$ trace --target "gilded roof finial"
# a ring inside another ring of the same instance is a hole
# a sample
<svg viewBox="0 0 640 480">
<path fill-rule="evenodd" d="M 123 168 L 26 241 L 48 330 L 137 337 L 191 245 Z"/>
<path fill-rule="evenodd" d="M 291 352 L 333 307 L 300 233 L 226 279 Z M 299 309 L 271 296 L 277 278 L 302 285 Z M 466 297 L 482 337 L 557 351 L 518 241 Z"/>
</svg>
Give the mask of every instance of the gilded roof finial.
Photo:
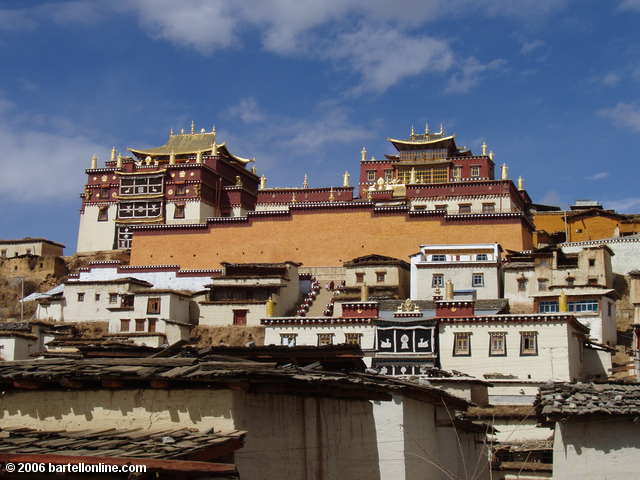
<svg viewBox="0 0 640 480">
<path fill-rule="evenodd" d="M 259 189 L 263 190 L 266 188 L 267 184 L 267 179 L 265 175 L 262 175 L 260 178 L 260 182 Z"/>
<path fill-rule="evenodd" d="M 425 124 L 425 134 L 427 134 L 427 136 L 430 132 L 428 120 Z"/>
<path fill-rule="evenodd" d="M 522 176 L 519 176 L 518 179 L 518 190 L 520 191 L 524 191 L 524 180 Z"/>
<path fill-rule="evenodd" d="M 171 151 L 170 153 L 169 160 L 169 164 L 171 165 L 175 165 L 176 163 L 176 157 L 174 151 Z"/>
<path fill-rule="evenodd" d="M 410 135 L 412 139 L 415 135 L 415 130 L 413 125 L 411 125 L 410 134 Z"/>
<path fill-rule="evenodd" d="M 94 155 L 92 155 L 90 163 L 91 166 L 89 167 L 92 169 L 96 169 L 97 167 L 97 157 L 94 153 Z"/>
<path fill-rule="evenodd" d="M 305 174 L 303 180 L 303 188 L 308 188 L 309 186 L 308 180 L 308 176 L 309 175 Z"/>
<path fill-rule="evenodd" d="M 111 152 L 111 161 L 116 161 L 117 153 L 116 147 L 114 146 L 113 145 Z"/>
<path fill-rule="evenodd" d="M 116 160 L 116 168 L 120 169 L 121 167 L 122 169 L 122 155 L 118 154 Z"/>
<path fill-rule="evenodd" d="M 170 128 L 169 137 L 170 135 L 170 137 L 174 135 L 174 131 L 173 128 Z"/>
<path fill-rule="evenodd" d="M 214 139 L 214 141 L 211 148 L 211 156 L 217 156 L 218 154 L 218 147 L 215 141 Z"/>
<path fill-rule="evenodd" d="M 251 167 L 251 170 L 252 174 L 255 174 L 253 175 L 257 174 L 257 169 L 255 165 Z"/>
<path fill-rule="evenodd" d="M 492 160 L 493 162 L 494 158 L 494 153 L 495 152 L 491 151 L 490 150 L 489 155 L 490 160 Z"/>
<path fill-rule="evenodd" d="M 485 141 L 484 140 L 481 146 L 482 155 L 485 156 L 487 156 L 487 145 Z"/>
<path fill-rule="evenodd" d="M 508 180 L 508 168 L 506 164 L 507 163 L 503 163 L 501 169 L 501 180 Z"/>
<path fill-rule="evenodd" d="M 439 135 L 445 135 L 445 132 L 444 123 L 442 123 L 441 122 L 440 127 Z"/>
<path fill-rule="evenodd" d="M 334 202 L 335 200 L 335 196 L 333 187 L 331 187 L 329 195 L 329 202 Z"/>
<path fill-rule="evenodd" d="M 198 151 L 196 155 L 196 163 L 200 164 L 203 163 L 203 156 L 201 151 Z"/>
<path fill-rule="evenodd" d="M 191 134 L 194 134 L 195 132 L 195 122 L 196 121 L 192 120 L 191 125 Z"/>
<path fill-rule="evenodd" d="M 343 187 L 349 187 L 350 185 L 350 175 L 348 171 L 345 171 L 343 175 Z"/>
<path fill-rule="evenodd" d="M 366 161 L 366 157 L 367 151 L 364 145 L 361 151 L 361 160 L 362 162 Z"/>
</svg>

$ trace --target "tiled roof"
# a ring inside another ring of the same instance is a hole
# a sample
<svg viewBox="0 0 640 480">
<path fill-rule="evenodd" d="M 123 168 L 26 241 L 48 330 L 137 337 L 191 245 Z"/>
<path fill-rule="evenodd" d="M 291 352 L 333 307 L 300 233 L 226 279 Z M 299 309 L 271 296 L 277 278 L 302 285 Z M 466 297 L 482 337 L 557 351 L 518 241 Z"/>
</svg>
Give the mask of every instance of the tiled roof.
<svg viewBox="0 0 640 480">
<path fill-rule="evenodd" d="M 569 384 L 557 383 L 555 384 L 548 384 L 541 387 L 536 402 L 536 410 L 539 418 L 550 420 L 577 416 L 600 415 L 633 416 L 640 416 L 640 384 Z"/>
<path fill-rule="evenodd" d="M 12 428 L 5 427 L 0 430 L 0 452 L 9 453 L 49 454 L 83 456 L 102 456 L 108 451 L 108 455 L 114 457 L 143 458 L 160 458 L 175 459 L 189 457 L 213 446 L 220 446 L 229 441 L 242 439 L 246 432 L 237 431 L 206 433 L 186 428 L 158 431 L 148 431 L 137 428 L 122 430 L 106 428 L 100 430 L 56 431 L 42 431 L 16 427 Z"/>
</svg>

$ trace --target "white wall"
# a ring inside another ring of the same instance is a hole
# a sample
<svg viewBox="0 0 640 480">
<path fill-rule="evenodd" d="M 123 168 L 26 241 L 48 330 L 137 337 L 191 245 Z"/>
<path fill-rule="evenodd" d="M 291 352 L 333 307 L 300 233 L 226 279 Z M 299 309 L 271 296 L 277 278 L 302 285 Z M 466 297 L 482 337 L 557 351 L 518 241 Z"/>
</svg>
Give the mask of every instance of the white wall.
<svg viewBox="0 0 640 480">
<path fill-rule="evenodd" d="M 576 371 L 581 371 L 581 359 L 569 355 L 569 341 L 575 341 L 566 322 L 512 322 L 504 321 L 491 323 L 479 322 L 469 322 L 441 323 L 439 327 L 439 353 L 442 369 L 447 370 L 457 370 L 482 379 L 484 374 L 495 373 L 516 375 L 520 380 L 549 381 L 571 381 L 570 363 L 577 364 Z M 538 331 L 538 356 L 521 356 L 520 351 L 521 331 Z M 454 332 L 471 332 L 471 356 L 453 356 Z M 489 356 L 489 332 L 506 332 L 507 356 Z"/>
<path fill-rule="evenodd" d="M 281 334 L 296 334 L 296 345 L 307 345 L 314 346 L 318 345 L 318 334 L 323 333 L 334 333 L 334 344 L 340 344 L 345 343 L 345 333 L 361 333 L 361 348 L 364 350 L 373 350 L 375 347 L 375 328 L 373 325 L 339 323 L 341 324 L 315 325 L 287 325 L 265 326 L 265 345 L 281 345 Z"/>
<path fill-rule="evenodd" d="M 638 477 L 638 465 L 640 465 L 640 424 L 633 422 L 627 418 L 610 416 L 605 419 L 588 417 L 583 421 L 571 420 L 564 422 L 556 422 L 555 429 L 553 460 L 553 478 L 559 480 L 629 480 Z"/>
<path fill-rule="evenodd" d="M 80 215 L 80 222 L 78 235 L 77 252 L 86 252 L 102 250 L 111 250 L 114 248 L 115 232 L 115 223 L 117 212 L 117 204 L 108 204 L 108 221 L 98 221 L 98 216 L 101 205 L 86 205 L 83 212 Z"/>
<path fill-rule="evenodd" d="M 233 325 L 233 319 L 234 317 L 233 310 L 247 310 L 247 317 L 246 326 L 260 326 L 260 320 L 266 317 L 266 303 L 244 303 L 240 300 L 236 302 L 228 301 L 220 304 L 216 303 L 199 303 L 199 324 L 205 326 L 224 326 Z"/>
<path fill-rule="evenodd" d="M 155 289 L 168 289 L 192 291 L 197 291 L 204 290 L 206 285 L 211 283 L 211 276 L 186 276 L 182 275 L 178 276 L 175 271 L 165 271 L 161 272 L 153 271 L 130 271 L 124 270 L 118 273 L 117 268 L 92 267 L 90 271 L 80 271 L 79 281 L 109 280 L 127 277 L 133 277 L 151 283 Z"/>
<path fill-rule="evenodd" d="M 637 252 L 640 248 L 640 237 L 625 237 L 583 242 L 573 242 L 561 244 L 560 245 L 564 253 L 576 253 L 586 246 L 596 246 L 604 244 L 608 246 L 615 253 L 611 258 L 612 272 L 619 274 L 626 274 L 635 269 L 640 269 L 640 257 Z"/>
<path fill-rule="evenodd" d="M 109 293 L 126 294 L 133 294 L 132 285 L 128 284 L 82 284 L 66 283 L 64 292 L 65 300 L 66 305 L 64 309 L 64 321 L 69 322 L 98 321 L 108 321 L 113 318 L 126 318 L 133 312 L 112 312 L 107 308 L 120 307 L 121 303 L 120 295 L 115 304 L 109 303 Z M 81 302 L 78 301 L 78 293 L 84 293 L 84 300 Z M 99 300 L 94 299 L 97 292 L 100 296 Z"/>
</svg>

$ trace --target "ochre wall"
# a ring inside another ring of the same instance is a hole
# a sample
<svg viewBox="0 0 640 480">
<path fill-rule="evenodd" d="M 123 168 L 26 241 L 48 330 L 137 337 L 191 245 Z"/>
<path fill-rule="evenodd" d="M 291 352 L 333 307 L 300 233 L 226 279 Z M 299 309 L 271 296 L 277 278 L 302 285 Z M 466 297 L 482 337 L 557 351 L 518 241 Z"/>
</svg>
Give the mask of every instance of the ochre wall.
<svg viewBox="0 0 640 480">
<path fill-rule="evenodd" d="M 613 237 L 617 226 L 620 225 L 620 220 L 599 216 L 585 217 L 574 219 L 569 218 L 568 236 L 567 241 L 576 242 L 608 238 Z M 582 230 L 580 233 L 576 230 Z"/>
<path fill-rule="evenodd" d="M 537 230 L 543 230 L 548 233 L 563 232 L 565 231 L 565 224 L 564 219 L 565 211 L 560 211 L 558 212 L 554 212 L 536 213 L 534 216 L 533 221 Z"/>
<path fill-rule="evenodd" d="M 446 244 L 499 243 L 506 249 L 519 250 L 531 248 L 531 231 L 518 217 L 502 218 L 473 218 L 463 221 L 447 221 L 439 217 L 409 217 L 404 213 L 373 214 L 370 210 L 299 210 L 283 217 L 256 217 L 245 223 L 215 224 L 208 229 L 180 230 L 142 230 L 135 233 L 131 253 L 131 265 L 177 264 L 186 269 L 219 267 L 220 262 L 278 262 L 288 260 L 301 262 L 306 266 L 340 266 L 346 261 L 362 255 L 373 253 L 404 259 L 418 251 L 420 244 Z"/>
</svg>

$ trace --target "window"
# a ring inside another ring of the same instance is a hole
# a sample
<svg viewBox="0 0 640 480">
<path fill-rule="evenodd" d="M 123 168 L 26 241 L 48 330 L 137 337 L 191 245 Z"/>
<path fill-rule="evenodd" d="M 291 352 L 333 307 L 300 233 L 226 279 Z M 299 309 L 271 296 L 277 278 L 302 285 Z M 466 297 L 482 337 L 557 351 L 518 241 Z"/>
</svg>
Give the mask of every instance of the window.
<svg viewBox="0 0 640 480">
<path fill-rule="evenodd" d="M 123 294 L 121 298 L 122 300 L 121 306 L 125 308 L 133 308 L 134 304 L 134 295 L 127 294 L 125 295 Z"/>
<path fill-rule="evenodd" d="M 477 254 L 476 256 L 476 260 L 479 261 L 487 261 L 488 259 L 488 255 L 486 254 Z"/>
<path fill-rule="evenodd" d="M 471 176 L 472 178 L 476 178 L 480 177 L 480 166 L 471 166 Z"/>
<path fill-rule="evenodd" d="M 443 183 L 449 182 L 449 172 L 448 167 L 444 167 L 414 167 L 416 183 L 420 184 Z M 400 183 L 407 184 L 411 183 L 411 168 L 405 168 L 405 169 L 398 171 L 398 179 Z"/>
<path fill-rule="evenodd" d="M 128 332 L 130 328 L 130 320 L 128 319 L 121 319 L 120 322 L 120 331 L 123 332 Z"/>
<path fill-rule="evenodd" d="M 521 332 L 521 341 L 520 356 L 534 356 L 538 355 L 537 332 Z"/>
<path fill-rule="evenodd" d="M 26 249 L 26 254 L 29 255 L 33 254 L 32 253 L 32 250 L 29 248 Z"/>
<path fill-rule="evenodd" d="M 457 181 L 461 180 L 462 176 L 462 167 L 460 166 L 455 166 L 453 169 L 453 179 Z"/>
<path fill-rule="evenodd" d="M 596 278 L 588 278 L 588 285 L 589 285 L 593 286 L 598 285 L 598 279 Z"/>
<path fill-rule="evenodd" d="M 472 276 L 472 286 L 475 287 L 483 287 L 484 285 L 484 274 L 482 273 L 473 273 Z"/>
<path fill-rule="evenodd" d="M 370 182 L 375 182 L 376 178 L 376 171 L 374 170 L 367 170 L 367 181 Z"/>
<path fill-rule="evenodd" d="M 466 213 L 471 213 L 471 204 L 459 204 L 458 208 L 458 212 L 461 214 Z"/>
<path fill-rule="evenodd" d="M 489 356 L 506 356 L 507 353 L 506 348 L 506 332 L 489 332 L 490 337 Z"/>
<path fill-rule="evenodd" d="M 174 215 L 174 219 L 181 219 L 185 218 L 185 205 L 175 205 Z"/>
<path fill-rule="evenodd" d="M 94 297 L 95 301 L 95 302 L 99 302 L 100 300 L 100 293 L 95 293 Z"/>
<path fill-rule="evenodd" d="M 385 281 L 386 273 L 387 272 L 381 271 L 380 272 L 376 272 L 376 279 L 378 283 L 382 283 Z"/>
<path fill-rule="evenodd" d="M 574 286 L 575 280 L 575 278 L 570 276 L 569 275 L 566 279 L 567 285 L 570 286 Z"/>
<path fill-rule="evenodd" d="M 471 347 L 470 342 L 471 332 L 455 332 L 454 335 L 454 345 L 453 356 L 471 356 Z"/>
<path fill-rule="evenodd" d="M 495 211 L 495 203 L 483 203 L 482 206 L 482 213 L 494 213 Z"/>
<path fill-rule="evenodd" d="M 588 299 L 590 300 L 573 301 L 568 303 L 568 310 L 571 312 L 598 312 L 599 308 L 598 302 L 595 300 Z"/>
<path fill-rule="evenodd" d="M 81 292 L 80 292 L 78 293 L 77 294 L 77 301 L 80 302 L 84 302 L 85 293 Z"/>
<path fill-rule="evenodd" d="M 147 331 L 152 333 L 156 332 L 156 328 L 157 320 L 156 318 L 151 318 L 147 320 Z"/>
<path fill-rule="evenodd" d="M 559 311 L 559 303 L 556 301 L 543 301 L 539 303 L 539 312 L 542 313 L 554 313 Z"/>
<path fill-rule="evenodd" d="M 118 298 L 118 294 L 116 293 L 110 293 L 109 296 L 109 303 L 112 304 L 117 304 Z"/>
<path fill-rule="evenodd" d="M 588 261 L 589 266 L 591 267 L 595 266 L 595 258 L 590 258 Z"/>
<path fill-rule="evenodd" d="M 446 255 L 442 254 L 435 254 L 431 256 L 431 260 L 434 261 L 446 261 Z"/>
<path fill-rule="evenodd" d="M 158 297 L 151 297 L 153 298 L 148 298 L 147 305 L 147 314 L 158 314 L 160 313 L 161 305 L 160 298 Z"/>
<path fill-rule="evenodd" d="M 612 314 L 612 304 L 611 302 L 607 302 L 607 306 L 608 316 L 611 316 Z"/>
<path fill-rule="evenodd" d="M 186 185 L 182 184 L 178 184 L 180 185 L 176 185 L 175 191 L 175 195 L 178 196 L 182 196 L 186 195 Z"/>
<path fill-rule="evenodd" d="M 2 249 L 4 250 L 1 250 L 0 255 L 1 257 L 6 258 L 7 254 L 7 250 L 6 249 Z"/>
<path fill-rule="evenodd" d="M 385 170 L 384 171 L 384 178 L 387 183 L 393 179 L 393 170 L 391 169 L 387 169 Z"/>
<path fill-rule="evenodd" d="M 544 279 L 538 279 L 538 290 L 541 291 L 547 291 L 548 289 L 548 280 Z"/>
<path fill-rule="evenodd" d="M 118 218 L 128 219 L 129 218 L 140 218 L 157 217 L 161 215 L 162 211 L 162 201 L 140 201 L 138 202 L 126 202 L 120 203 L 118 211 Z"/>
<path fill-rule="evenodd" d="M 331 345 L 333 344 L 333 338 L 334 334 L 332 333 L 319 333 L 318 335 L 317 333 L 318 341 L 318 346 Z"/>
<path fill-rule="evenodd" d="M 121 182 L 120 191 L 120 195 L 134 195 L 157 194 L 162 193 L 163 186 L 162 185 L 162 177 L 157 176 L 155 177 L 146 177 L 126 178 L 122 178 Z"/>
<path fill-rule="evenodd" d="M 345 333 L 345 343 L 350 344 L 354 344 L 359 345 L 361 344 L 361 340 L 362 334 L 360 333 Z"/>
<path fill-rule="evenodd" d="M 437 287 L 439 288 L 444 287 L 444 275 L 442 274 L 433 274 L 432 279 L 432 288 L 436 288 Z"/>
<path fill-rule="evenodd" d="M 446 214 L 447 210 L 447 206 L 446 204 L 442 204 L 440 205 L 435 205 L 435 209 L 436 211 L 445 212 Z"/>
<path fill-rule="evenodd" d="M 296 345 L 296 340 L 297 334 L 280 334 L 281 340 L 281 345 L 292 347 Z"/>
<path fill-rule="evenodd" d="M 233 310 L 233 325 L 246 325 L 247 321 L 247 314 L 248 310 L 244 309 L 236 309 L 238 310 Z"/>
<path fill-rule="evenodd" d="M 122 249 L 127 249 L 131 248 L 132 233 L 128 227 L 118 227 L 117 232 L 117 248 Z"/>
<path fill-rule="evenodd" d="M 138 332 L 144 332 L 145 330 L 145 319 L 136 319 L 135 322 L 135 331 Z"/>
<path fill-rule="evenodd" d="M 98 212 L 98 216 L 97 220 L 100 221 L 108 221 L 108 207 L 100 207 Z"/>
<path fill-rule="evenodd" d="M 356 283 L 363 283 L 364 281 L 364 272 L 357 272 L 355 273 L 356 279 Z"/>
</svg>

